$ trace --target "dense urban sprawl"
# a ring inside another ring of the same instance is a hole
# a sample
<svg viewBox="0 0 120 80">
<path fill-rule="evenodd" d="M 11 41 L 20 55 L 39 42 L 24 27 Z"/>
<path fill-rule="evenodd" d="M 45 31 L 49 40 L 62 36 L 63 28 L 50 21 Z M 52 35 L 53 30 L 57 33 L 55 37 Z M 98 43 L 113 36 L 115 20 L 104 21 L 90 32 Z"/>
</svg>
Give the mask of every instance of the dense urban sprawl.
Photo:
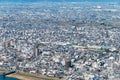
<svg viewBox="0 0 120 80">
<path fill-rule="evenodd" d="M 120 5 L 116 3 L 88 3 L 90 2 L 82 3 L 58 3 L 47 3 L 0 3 L 0 68 L 4 68 L 10 70 L 14 70 L 22 72 L 27 72 L 31 74 L 38 74 L 47 76 L 51 77 L 55 77 L 67 80 L 120 80 L 120 13 Z"/>
</svg>

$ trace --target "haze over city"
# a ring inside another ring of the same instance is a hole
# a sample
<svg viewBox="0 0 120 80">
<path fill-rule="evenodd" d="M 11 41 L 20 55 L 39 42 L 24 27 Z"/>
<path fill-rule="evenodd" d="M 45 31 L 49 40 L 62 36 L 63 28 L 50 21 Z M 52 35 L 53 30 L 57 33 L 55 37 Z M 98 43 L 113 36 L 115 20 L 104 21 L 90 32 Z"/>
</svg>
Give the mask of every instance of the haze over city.
<svg viewBox="0 0 120 80">
<path fill-rule="evenodd" d="M 119 0 L 0 0 L 0 1 L 5 2 L 43 2 L 41 1 L 50 2 L 119 2 Z"/>
<path fill-rule="evenodd" d="M 0 0 L 0 80 L 2 78 L 5 80 L 9 79 L 12 80 L 52 80 L 120 80 L 120 4 L 119 0 Z"/>
</svg>

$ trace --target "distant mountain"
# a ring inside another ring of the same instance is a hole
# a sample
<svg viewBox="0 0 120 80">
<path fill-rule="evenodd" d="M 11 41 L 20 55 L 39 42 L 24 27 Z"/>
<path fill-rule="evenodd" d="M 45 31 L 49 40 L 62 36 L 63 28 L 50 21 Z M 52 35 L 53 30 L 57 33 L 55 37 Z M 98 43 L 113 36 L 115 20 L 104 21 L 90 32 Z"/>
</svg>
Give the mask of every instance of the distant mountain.
<svg viewBox="0 0 120 80">
<path fill-rule="evenodd" d="M 39 2 L 43 1 L 54 2 L 65 2 L 63 1 L 68 2 L 82 2 L 86 1 L 91 2 L 119 2 L 120 0 L 0 0 L 0 2 Z"/>
</svg>

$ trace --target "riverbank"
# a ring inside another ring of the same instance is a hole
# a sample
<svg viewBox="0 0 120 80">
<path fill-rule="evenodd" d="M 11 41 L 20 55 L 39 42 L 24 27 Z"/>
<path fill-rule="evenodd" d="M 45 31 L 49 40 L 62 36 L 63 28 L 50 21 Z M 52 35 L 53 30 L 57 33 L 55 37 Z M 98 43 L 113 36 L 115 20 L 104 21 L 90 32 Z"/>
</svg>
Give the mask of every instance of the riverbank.
<svg viewBox="0 0 120 80">
<path fill-rule="evenodd" d="M 25 73 L 21 72 L 17 72 L 17 73 L 9 75 L 8 77 L 12 77 L 17 78 L 21 80 L 34 80 L 32 79 L 37 80 L 60 80 L 58 78 L 48 77 L 34 74 Z"/>
<path fill-rule="evenodd" d="M 22 80 L 60 80 L 58 78 L 50 77 L 39 75 L 35 74 L 31 74 L 23 72 L 16 72 L 18 73 L 11 74 L 6 77 L 10 77 L 15 78 Z M 9 72 L 9 71 L 5 69 L 1 69 L 0 67 L 0 71 L 1 73 L 4 72 Z"/>
</svg>

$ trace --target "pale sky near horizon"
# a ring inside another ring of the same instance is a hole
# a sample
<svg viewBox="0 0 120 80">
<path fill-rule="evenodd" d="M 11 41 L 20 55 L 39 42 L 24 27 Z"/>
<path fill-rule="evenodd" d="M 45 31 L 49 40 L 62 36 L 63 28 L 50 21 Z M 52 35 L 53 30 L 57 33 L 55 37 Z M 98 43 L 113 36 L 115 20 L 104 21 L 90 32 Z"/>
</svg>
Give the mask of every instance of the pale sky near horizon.
<svg viewBox="0 0 120 80">
<path fill-rule="evenodd" d="M 12 2 L 10 1 L 15 2 L 22 2 L 20 1 L 24 2 L 23 1 L 27 2 L 31 2 L 42 1 L 46 1 L 59 2 L 60 1 L 61 2 L 65 1 L 66 2 L 77 2 L 86 1 L 90 2 L 88 1 L 92 2 L 90 1 L 95 2 L 120 2 L 120 0 L 0 0 L 1 1 L 3 1 Z"/>
</svg>

